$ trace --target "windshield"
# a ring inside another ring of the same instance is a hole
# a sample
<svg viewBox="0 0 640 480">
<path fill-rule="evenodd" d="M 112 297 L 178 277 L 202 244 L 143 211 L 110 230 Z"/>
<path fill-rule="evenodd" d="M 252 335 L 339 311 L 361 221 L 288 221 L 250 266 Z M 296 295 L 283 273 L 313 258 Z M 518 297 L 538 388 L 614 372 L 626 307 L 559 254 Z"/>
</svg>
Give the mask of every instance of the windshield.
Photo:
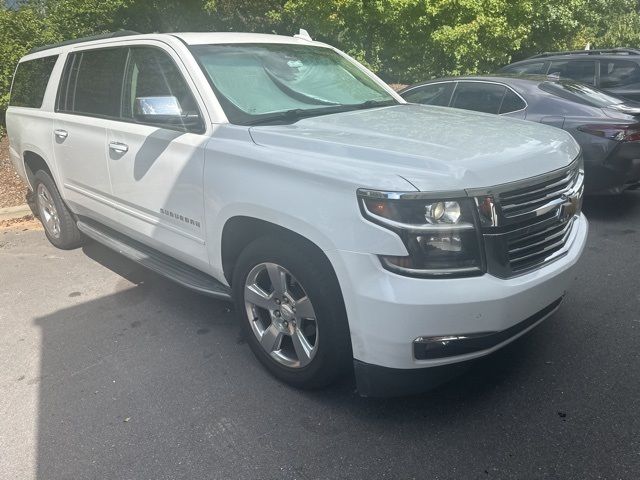
<svg viewBox="0 0 640 480">
<path fill-rule="evenodd" d="M 387 91 L 353 63 L 331 49 L 317 46 L 281 44 L 216 44 L 193 46 L 191 49 L 214 89 L 229 120 L 237 124 L 253 124 L 273 119 L 292 120 L 306 116 L 397 103 Z"/>
<path fill-rule="evenodd" d="M 600 108 L 621 104 L 624 102 L 621 98 L 610 95 L 587 85 L 575 82 L 564 81 L 562 82 L 544 82 L 540 84 L 540 88 L 545 91 L 564 98 L 588 105 Z"/>
</svg>

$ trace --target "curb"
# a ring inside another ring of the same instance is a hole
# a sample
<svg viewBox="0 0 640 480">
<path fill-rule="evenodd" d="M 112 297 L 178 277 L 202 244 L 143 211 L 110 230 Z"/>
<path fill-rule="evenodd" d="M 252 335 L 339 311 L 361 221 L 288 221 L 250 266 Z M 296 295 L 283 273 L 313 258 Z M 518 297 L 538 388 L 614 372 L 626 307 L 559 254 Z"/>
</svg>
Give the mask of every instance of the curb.
<svg viewBox="0 0 640 480">
<path fill-rule="evenodd" d="M 34 214 L 28 204 L 24 204 L 19 206 L 11 207 L 0 208 L 0 221 L 6 220 L 10 220 L 20 218 L 29 215 Z"/>
</svg>

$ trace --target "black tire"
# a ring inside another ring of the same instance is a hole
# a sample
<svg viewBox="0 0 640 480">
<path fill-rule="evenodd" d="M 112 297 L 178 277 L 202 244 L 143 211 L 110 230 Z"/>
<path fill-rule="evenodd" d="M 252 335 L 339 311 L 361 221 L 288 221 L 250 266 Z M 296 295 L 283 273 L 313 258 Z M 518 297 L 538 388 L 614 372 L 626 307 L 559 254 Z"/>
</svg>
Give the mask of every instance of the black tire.
<svg viewBox="0 0 640 480">
<path fill-rule="evenodd" d="M 321 388 L 334 382 L 352 368 L 352 358 L 351 343 L 346 313 L 342 296 L 337 279 L 327 259 L 321 254 L 301 240 L 284 236 L 261 237 L 250 244 L 241 254 L 235 265 L 232 282 L 232 291 L 238 317 L 243 332 L 251 349 L 260 362 L 277 378 L 294 387 L 309 389 Z M 315 355 L 307 365 L 293 368 L 283 365 L 270 356 L 262 346 L 250 323 L 245 305 L 245 283 L 251 271 L 257 266 L 265 262 L 274 263 L 288 270 L 305 292 L 311 302 L 316 315 L 315 323 L 317 330 L 317 349 Z"/>
<path fill-rule="evenodd" d="M 36 208 L 40 219 L 43 225 L 45 233 L 50 243 L 58 248 L 66 250 L 77 248 L 82 244 L 82 236 L 77 227 L 76 221 L 62 199 L 54 181 L 48 173 L 43 170 L 38 170 L 34 176 L 34 193 Z M 54 205 L 59 227 L 56 232 L 46 221 L 46 214 L 45 210 L 46 202 L 39 193 L 41 184 L 49 197 L 50 202 Z"/>
</svg>

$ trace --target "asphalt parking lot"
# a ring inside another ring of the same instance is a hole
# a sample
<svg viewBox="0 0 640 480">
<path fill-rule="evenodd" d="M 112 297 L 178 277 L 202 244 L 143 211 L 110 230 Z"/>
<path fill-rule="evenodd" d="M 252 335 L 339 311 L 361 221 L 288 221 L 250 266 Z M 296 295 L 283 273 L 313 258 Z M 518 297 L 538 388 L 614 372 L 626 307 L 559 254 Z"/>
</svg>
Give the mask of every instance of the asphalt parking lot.
<svg viewBox="0 0 640 480">
<path fill-rule="evenodd" d="M 275 381 L 255 360 L 241 337 L 227 304 L 184 290 L 93 243 L 70 253 L 49 246 L 42 231 L 16 228 L 0 232 L 0 479 L 310 479 L 333 478 L 525 479 L 637 479 L 640 475 L 640 191 L 615 198 L 589 198 L 585 210 L 591 222 L 590 237 L 575 285 L 559 312 L 525 337 L 475 365 L 467 374 L 431 393 L 410 398 L 360 399 L 349 381 L 320 392 L 300 392 Z"/>
</svg>

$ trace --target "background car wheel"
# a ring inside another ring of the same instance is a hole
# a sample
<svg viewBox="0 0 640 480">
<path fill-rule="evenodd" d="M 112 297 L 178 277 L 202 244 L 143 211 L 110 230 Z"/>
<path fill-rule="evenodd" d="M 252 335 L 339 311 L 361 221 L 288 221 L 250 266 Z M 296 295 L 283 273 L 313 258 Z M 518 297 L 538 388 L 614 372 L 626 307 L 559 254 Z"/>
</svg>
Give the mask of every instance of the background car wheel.
<svg viewBox="0 0 640 480">
<path fill-rule="evenodd" d="M 273 375 L 291 385 L 302 388 L 318 388 L 332 383 L 349 369 L 352 359 L 349 331 L 343 300 L 336 277 L 326 258 L 300 241 L 270 237 L 256 240 L 245 249 L 237 261 L 232 281 L 233 295 L 242 329 L 253 352 Z"/>
<path fill-rule="evenodd" d="M 34 176 L 34 195 L 38 214 L 44 228 L 46 236 L 53 245 L 61 249 L 72 249 L 81 245 L 82 241 L 82 236 L 71 213 L 65 205 L 53 180 L 47 172 L 39 169 Z"/>
</svg>

